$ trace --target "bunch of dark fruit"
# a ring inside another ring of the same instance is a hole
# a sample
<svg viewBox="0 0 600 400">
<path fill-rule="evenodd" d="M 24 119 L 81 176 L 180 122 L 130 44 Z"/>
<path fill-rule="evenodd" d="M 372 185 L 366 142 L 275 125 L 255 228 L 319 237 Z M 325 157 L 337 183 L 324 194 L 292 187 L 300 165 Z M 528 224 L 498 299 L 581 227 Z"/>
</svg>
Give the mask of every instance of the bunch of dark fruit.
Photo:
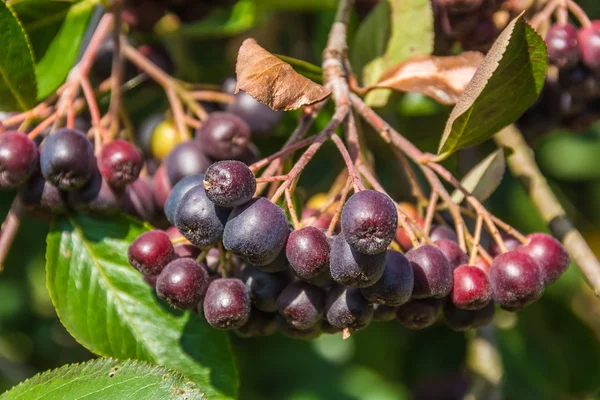
<svg viewBox="0 0 600 400">
<path fill-rule="evenodd" d="M 550 27 L 545 38 L 548 48 L 549 62 L 558 69 L 558 74 L 549 74 L 542 92 L 536 104 L 526 112 L 519 122 L 520 127 L 530 134 L 541 134 L 559 126 L 563 126 L 576 130 L 584 129 L 600 118 L 600 20 L 595 20 L 589 25 L 578 29 L 572 24 L 555 24 Z"/>
<path fill-rule="evenodd" d="M 295 338 L 312 339 L 323 333 L 352 332 L 366 327 L 372 320 L 385 321 L 397 320 L 409 329 L 422 329 L 434 323 L 442 309 L 447 326 L 458 331 L 489 324 L 494 314 L 494 301 L 505 310 L 517 311 L 540 298 L 546 286 L 554 282 L 567 268 L 570 260 L 561 243 L 546 234 L 532 234 L 525 245 L 510 237 L 504 238 L 509 251 L 501 253 L 494 246 L 490 250 L 495 257 L 491 266 L 484 263 L 468 266 L 468 256 L 458 247 L 454 230 L 440 225 L 431 232 L 432 244 L 424 244 L 403 253 L 388 248 L 397 234 L 398 222 L 396 206 L 386 194 L 372 190 L 363 190 L 350 197 L 342 209 L 340 234 L 329 237 L 319 228 L 308 226 L 294 231 L 282 209 L 265 197 L 254 197 L 257 182 L 250 169 L 240 161 L 226 160 L 212 164 L 205 173 L 186 177 L 175 185 L 165 204 L 165 214 L 178 231 L 149 231 L 138 237 L 129 248 L 129 261 L 157 291 L 158 296 L 176 308 L 195 310 L 214 328 L 232 330 L 245 337 L 273 334 L 276 330 Z"/>
</svg>

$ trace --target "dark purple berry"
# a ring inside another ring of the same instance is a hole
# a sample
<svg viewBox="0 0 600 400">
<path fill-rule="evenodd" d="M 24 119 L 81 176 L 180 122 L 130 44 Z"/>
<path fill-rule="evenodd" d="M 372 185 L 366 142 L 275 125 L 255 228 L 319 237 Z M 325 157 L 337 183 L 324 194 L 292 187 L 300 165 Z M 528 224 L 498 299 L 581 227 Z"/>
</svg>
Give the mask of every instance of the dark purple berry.
<svg viewBox="0 0 600 400">
<path fill-rule="evenodd" d="M 387 254 L 385 267 L 383 275 L 374 285 L 361 289 L 363 296 L 372 303 L 394 306 L 398 306 L 405 303 L 410 300 L 413 291 L 414 281 L 413 269 L 407 258 L 400 252 L 393 250 L 387 250 Z"/>
<path fill-rule="evenodd" d="M 122 211 L 145 221 L 150 221 L 154 218 L 156 211 L 155 204 L 150 183 L 145 178 L 139 178 L 127 187 L 126 186 L 122 201 Z"/>
<path fill-rule="evenodd" d="M 384 251 L 394 238 L 398 222 L 396 207 L 393 201 L 386 195 L 380 192 L 373 190 L 364 190 L 351 196 L 343 208 L 341 216 L 341 225 L 343 235 L 348 243 L 355 249 L 364 254 L 376 254 Z"/>
<path fill-rule="evenodd" d="M 419 299 L 430 297 L 441 298 L 449 294 L 452 288 L 452 280 L 453 276 L 452 267 L 447 259 L 444 255 L 437 247 L 427 244 L 410 250 L 406 255 L 413 268 L 414 276 L 414 282 L 413 297 Z"/>
<path fill-rule="evenodd" d="M 135 146 L 125 140 L 117 139 L 103 146 L 98 159 L 98 167 L 105 180 L 112 186 L 120 188 L 125 186 L 135 181 L 138 177 L 143 165 L 143 159 L 141 154 Z"/>
<path fill-rule="evenodd" d="M 8 131 L 0 134 L 0 189 L 13 189 L 19 187 L 29 179 L 36 169 L 38 165 L 38 149 L 34 142 L 24 134 L 16 131 Z"/>
<path fill-rule="evenodd" d="M 371 321 L 373 317 L 373 305 L 368 302 L 362 295 L 360 289 L 346 286 L 336 286 L 327 293 L 326 306 L 326 311 L 327 321 L 333 326 L 342 329 L 358 330 L 367 326 Z"/>
<path fill-rule="evenodd" d="M 173 186 L 167 175 L 166 170 L 164 164 L 161 164 L 153 176 L 152 187 L 153 194 L 154 200 L 158 208 L 162 209 L 164 206 Z"/>
<path fill-rule="evenodd" d="M 461 309 L 455 306 L 451 300 L 444 301 L 443 310 L 444 318 L 446 323 L 449 328 L 455 331 L 465 331 L 474 327 L 475 322 L 477 318 L 477 311 L 473 310 L 467 310 Z"/>
<path fill-rule="evenodd" d="M 296 281 L 289 284 L 280 295 L 277 302 L 279 313 L 295 328 L 301 330 L 306 330 L 310 329 L 316 325 L 324 314 L 325 310 L 325 291 L 308 283 L 301 281 Z"/>
<path fill-rule="evenodd" d="M 277 323 L 276 318 L 277 314 L 265 312 L 252 307 L 248 321 L 234 332 L 240 337 L 247 338 L 261 336 L 269 336 L 274 334 L 277 330 Z"/>
<path fill-rule="evenodd" d="M 169 237 L 164 231 L 156 230 L 152 230 L 142 234 L 132 242 L 128 250 L 128 257 L 129 263 L 144 275 L 151 275 L 155 276 L 161 273 L 165 266 L 171 262 L 175 255 L 172 243 Z"/>
<path fill-rule="evenodd" d="M 306 227 L 290 233 L 286 247 L 286 255 L 292 269 L 300 278 L 307 279 L 313 278 L 325 271 L 329 264 L 330 247 L 326 235 L 320 230 L 314 227 Z"/>
<path fill-rule="evenodd" d="M 376 283 L 382 276 L 385 268 L 386 258 L 386 252 L 370 255 L 360 253 L 351 247 L 346 241 L 343 235 L 338 235 L 335 239 L 331 248 L 330 261 L 330 270 L 332 278 L 338 283 L 360 288 L 370 286 Z"/>
<path fill-rule="evenodd" d="M 434 242 L 441 240 L 449 240 L 454 242 L 458 242 L 457 236 L 455 230 L 445 225 L 436 225 L 431 228 L 429 235 L 430 239 Z"/>
<path fill-rule="evenodd" d="M 289 263 L 286 256 L 285 251 L 285 246 L 276 257 L 274 260 L 267 264 L 256 267 L 262 270 L 262 271 L 271 273 L 285 271 L 289 269 Z"/>
<path fill-rule="evenodd" d="M 83 213 L 100 214 L 108 215 L 109 214 L 114 214 L 120 211 L 122 203 L 123 194 L 123 190 L 111 186 L 97 170 L 91 179 L 80 189 L 70 191 L 68 194 L 68 203 L 75 209 Z"/>
<path fill-rule="evenodd" d="M 566 271 L 570 263 L 570 256 L 562 244 L 558 240 L 551 236 L 541 233 L 536 233 L 528 236 L 529 242 L 518 250 L 529 255 L 538 265 L 545 286 L 552 284 Z"/>
<path fill-rule="evenodd" d="M 142 275 L 145 282 L 150 286 L 155 289 L 156 289 L 156 284 L 159 275 Z"/>
<path fill-rule="evenodd" d="M 600 20 L 594 20 L 589 26 L 581 28 L 578 35 L 579 53 L 582 61 L 584 65 L 593 70 L 600 70 Z"/>
<path fill-rule="evenodd" d="M 156 285 L 157 295 L 162 299 L 166 301 L 174 307 L 182 309 L 191 309 L 197 306 L 207 290 L 209 279 L 206 269 L 194 260 L 189 258 L 181 258 L 173 261 L 166 266 L 160 274 L 157 280 Z"/>
<path fill-rule="evenodd" d="M 205 317 L 208 323 L 212 326 L 219 329 L 236 329 L 241 327 L 249 320 L 251 309 L 251 302 L 248 289 L 240 279 L 231 278 L 217 279 L 211 282 L 205 295 L 203 308 Z"/>
<path fill-rule="evenodd" d="M 241 280 L 248 286 L 250 292 L 250 296 L 253 306 L 262 311 L 269 312 L 273 312 L 277 311 L 277 300 L 282 291 L 287 287 L 291 280 L 290 274 L 285 272 L 269 273 L 265 272 L 254 266 L 248 265 L 243 268 Z"/>
<path fill-rule="evenodd" d="M 243 155 L 249 144 L 251 135 L 249 126 L 239 117 L 231 113 L 219 112 L 212 112 L 209 116 L 196 131 L 196 138 L 200 144 L 206 155 L 216 160 L 237 159 Z"/>
<path fill-rule="evenodd" d="M 322 334 L 321 327 L 321 323 L 320 321 L 314 325 L 306 329 L 298 329 L 280 314 L 276 318 L 277 326 L 281 333 L 289 337 L 294 339 L 305 340 L 312 340 L 317 338 Z"/>
<path fill-rule="evenodd" d="M 380 304 L 373 304 L 373 311 L 374 309 L 373 317 L 373 321 L 383 322 L 387 322 L 392 321 L 396 318 L 396 313 L 397 307 Z"/>
<path fill-rule="evenodd" d="M 45 218 L 49 216 L 62 214 L 67 212 L 67 195 L 51 184 L 42 177 L 36 174 L 27 181 L 19 190 L 19 196 L 24 207 L 27 211 L 33 214 L 37 217 Z"/>
<path fill-rule="evenodd" d="M 538 300 L 544 293 L 543 277 L 535 260 L 525 253 L 516 250 L 504 253 L 496 257 L 492 263 L 489 274 L 489 278 L 492 288 L 494 299 L 500 306 L 510 311 L 517 310 Z"/>
<path fill-rule="evenodd" d="M 203 185 L 204 175 L 202 174 L 197 174 L 195 175 L 188 176 L 180 180 L 171 190 L 164 204 L 164 212 L 169 222 L 174 224 L 177 207 L 185 194 L 192 188 L 196 186 Z"/>
<path fill-rule="evenodd" d="M 405 327 L 414 330 L 420 330 L 433 325 L 437 319 L 442 303 L 440 299 L 430 298 L 425 299 L 414 299 L 397 308 L 396 312 L 397 320 Z"/>
<path fill-rule="evenodd" d="M 277 124 L 280 120 L 283 114 L 282 112 L 278 112 L 259 102 L 249 95 L 243 92 L 239 92 L 235 97 L 234 102 L 228 105 L 226 111 L 236 115 L 246 122 L 255 136 L 265 136 L 272 134 Z"/>
<path fill-rule="evenodd" d="M 463 264 L 467 264 L 469 260 L 467 254 L 461 250 L 457 243 L 454 241 L 443 239 L 434 242 L 435 246 L 445 255 L 453 269 Z"/>
<path fill-rule="evenodd" d="M 96 169 L 96 161 L 94 156 L 93 147 L 85 134 L 77 130 L 64 128 L 59 130 L 46 138 L 42 145 L 40 153 L 40 160 L 41 170 L 44 178 L 54 185 L 63 190 L 72 190 L 80 188 L 91 178 Z"/>
<path fill-rule="evenodd" d="M 266 265 L 274 261 L 284 248 L 289 234 L 288 222 L 284 212 L 267 198 L 260 197 L 234 209 L 226 223 L 223 238 L 224 247 L 236 255 L 257 266 Z"/>
<path fill-rule="evenodd" d="M 311 284 L 319 287 L 324 289 L 328 289 L 335 285 L 336 283 L 332 277 L 329 268 L 328 268 L 322 272 L 318 275 L 314 277 L 309 279 L 304 279 Z"/>
<path fill-rule="evenodd" d="M 240 161 L 227 160 L 218 162 L 212 165 L 207 169 L 204 180 L 204 185 L 208 198 L 216 204 L 225 207 L 233 207 L 243 205 L 252 199 L 256 190 L 256 180 L 254 175 L 247 165 Z"/>
<path fill-rule="evenodd" d="M 453 281 L 453 288 L 450 296 L 453 303 L 456 307 L 465 310 L 477 310 L 486 306 L 492 299 L 492 290 L 486 273 L 476 266 L 462 265 L 454 270 Z"/>
<path fill-rule="evenodd" d="M 521 246 L 522 243 L 516 238 L 505 233 L 501 233 L 501 236 L 506 247 L 508 251 L 514 250 Z M 491 243 L 490 243 L 488 251 L 491 257 L 494 258 L 503 253 L 496 241 L 492 239 Z"/>
<path fill-rule="evenodd" d="M 185 177 L 202 173 L 213 163 L 204 153 L 202 149 L 196 141 L 187 141 L 179 144 L 169 153 L 164 162 L 167 175 L 172 186 Z"/>
<path fill-rule="evenodd" d="M 222 239 L 225 225 L 231 209 L 217 206 L 208 199 L 202 185 L 197 185 L 188 190 L 181 199 L 176 209 L 175 218 L 175 225 L 182 235 L 195 245 L 201 247 L 205 247 L 214 245 Z"/>
<path fill-rule="evenodd" d="M 579 62 L 578 37 L 577 29 L 572 24 L 554 24 L 549 29 L 545 38 L 548 50 L 549 61 L 560 68 L 568 68 L 573 67 Z"/>
</svg>

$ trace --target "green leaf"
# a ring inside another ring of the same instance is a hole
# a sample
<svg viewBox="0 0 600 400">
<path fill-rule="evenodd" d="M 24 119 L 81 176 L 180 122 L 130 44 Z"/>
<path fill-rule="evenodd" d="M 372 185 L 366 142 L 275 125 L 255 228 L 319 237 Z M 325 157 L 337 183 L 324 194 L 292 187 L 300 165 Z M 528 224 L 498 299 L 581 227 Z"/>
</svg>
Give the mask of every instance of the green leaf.
<svg viewBox="0 0 600 400">
<path fill-rule="evenodd" d="M 525 21 L 522 15 L 512 21 L 499 36 L 454 108 L 447 122 L 438 150 L 439 160 L 446 158 L 459 149 L 478 144 L 488 139 L 502 128 L 512 123 L 528 108 L 534 103 L 544 84 L 547 65 L 547 50 L 543 39 Z"/>
<path fill-rule="evenodd" d="M 34 59 L 28 39 L 19 21 L 14 13 L 5 2 L 0 2 L 0 93 L 0 110 L 10 111 L 19 110 L 26 110 L 32 108 L 35 104 L 37 89 L 34 68 Z"/>
<path fill-rule="evenodd" d="M 153 291 L 143 280 L 140 274 L 127 263 L 127 251 L 129 244 L 149 227 L 129 218 L 111 218 L 97 219 L 85 216 L 73 216 L 54 222 L 47 239 L 47 285 L 59 318 L 71 335 L 80 343 L 95 354 L 123 359 L 134 358 L 176 369 L 200 385 L 210 398 L 235 398 L 238 384 L 233 358 L 226 333 L 212 328 L 201 319 L 189 313 L 177 312 L 158 300 Z"/>
<path fill-rule="evenodd" d="M 90 400 L 119 399 L 148 399 L 152 398 L 163 399 L 201 399 L 205 395 L 198 386 L 179 373 L 161 366 L 154 366 L 147 363 L 134 360 L 123 361 L 112 359 L 105 359 L 101 358 L 79 364 L 66 365 L 60 368 L 38 374 L 22 383 L 0 396 L 0 400 L 25 400 L 30 399 L 75 400 L 84 398 Z"/>
<path fill-rule="evenodd" d="M 467 175 L 461 181 L 462 185 L 476 198 L 482 202 L 491 196 L 500 184 L 504 175 L 506 167 L 504 153 L 504 149 L 500 148 L 491 154 L 471 169 Z M 462 202 L 464 198 L 463 191 L 456 190 L 452 195 L 452 199 L 454 203 L 458 204 Z"/>
<path fill-rule="evenodd" d="M 359 27 L 352 49 L 351 58 L 354 70 L 362 76 L 362 86 L 374 85 L 387 69 L 413 56 L 420 54 L 432 54 L 434 36 L 433 27 L 433 15 L 430 0 L 387 0 L 379 3 L 371 12 Z M 365 101 L 371 106 L 380 107 L 386 104 L 391 91 L 387 89 L 380 89 L 367 94 Z"/>
<path fill-rule="evenodd" d="M 296 72 L 318 83 L 322 83 L 323 79 L 322 74 L 322 68 L 308 62 L 284 55 L 273 54 L 278 58 L 287 63 L 291 65 Z"/>
<path fill-rule="evenodd" d="M 100 0 L 83 0 L 75 3 L 49 0 L 23 0 L 15 4 L 15 10 L 23 22 L 24 27 L 31 40 L 37 58 L 36 73 L 38 84 L 37 100 L 42 100 L 55 91 L 66 79 L 77 58 L 93 9 Z"/>
</svg>

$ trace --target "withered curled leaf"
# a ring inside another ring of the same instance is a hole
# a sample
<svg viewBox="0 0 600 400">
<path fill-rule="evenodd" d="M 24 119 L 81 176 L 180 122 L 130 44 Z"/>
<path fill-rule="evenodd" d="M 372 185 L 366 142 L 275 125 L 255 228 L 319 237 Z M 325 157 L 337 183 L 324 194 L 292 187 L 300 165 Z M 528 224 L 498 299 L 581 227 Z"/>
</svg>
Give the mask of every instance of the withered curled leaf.
<svg viewBox="0 0 600 400">
<path fill-rule="evenodd" d="M 256 43 L 254 39 L 250 38 L 245 40 L 239 50 L 236 67 L 237 81 L 236 94 L 240 89 L 247 93 L 260 102 L 275 110 L 283 111 L 292 110 L 319 102 L 329 96 L 331 91 L 294 71 L 291 65 L 276 57 Z"/>
<path fill-rule="evenodd" d="M 421 93 L 432 98 L 440 103 L 448 105 L 455 104 L 462 93 L 474 75 L 484 57 L 480 52 L 465 52 L 457 56 L 442 56 L 418 55 L 392 67 L 385 71 L 377 83 L 367 88 L 369 90 L 380 88 L 389 88 L 397 91 Z"/>
</svg>

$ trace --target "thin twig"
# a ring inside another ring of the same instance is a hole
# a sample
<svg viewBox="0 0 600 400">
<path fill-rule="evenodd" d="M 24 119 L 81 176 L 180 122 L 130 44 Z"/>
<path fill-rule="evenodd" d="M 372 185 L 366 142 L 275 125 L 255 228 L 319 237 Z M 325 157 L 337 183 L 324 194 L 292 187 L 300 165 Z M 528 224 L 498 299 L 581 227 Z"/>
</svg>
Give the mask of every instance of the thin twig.
<svg viewBox="0 0 600 400">
<path fill-rule="evenodd" d="M 483 222 L 483 219 L 481 215 L 478 215 L 476 220 L 475 233 L 472 245 L 472 248 L 469 260 L 469 265 L 474 265 L 475 262 L 478 254 L 479 243 L 480 241 Z"/>
<path fill-rule="evenodd" d="M 121 16 L 122 12 L 123 0 L 113 0 L 111 5 L 112 7 L 111 11 L 114 17 L 114 25 L 112 37 L 114 49 L 113 54 L 111 76 L 111 95 L 108 113 L 108 119 L 110 126 L 105 142 L 109 141 L 113 137 L 118 133 L 119 129 L 120 121 L 118 113 L 121 102 L 121 83 L 123 79 L 123 65 L 124 67 L 121 45 L 123 36 L 121 32 L 122 28 L 122 21 Z"/>
<path fill-rule="evenodd" d="M 330 222 L 327 233 L 327 236 L 331 236 L 333 233 L 338 222 L 345 203 L 347 197 L 352 186 L 352 179 L 349 177 L 344 188 L 340 194 L 340 197 L 337 203 L 336 209 Z"/>
<path fill-rule="evenodd" d="M 4 267 L 4 263 L 9 253 L 21 223 L 22 206 L 18 197 L 15 197 L 7 215 L 2 225 L 0 236 L 0 271 L 2 271 Z"/>
<path fill-rule="evenodd" d="M 298 220 L 297 214 L 294 206 L 290 188 L 285 189 L 285 197 L 288 208 L 289 213 L 292 220 L 292 222 L 293 226 L 296 230 L 300 228 L 300 223 Z"/>
<path fill-rule="evenodd" d="M 350 155 L 344 144 L 340 138 L 336 135 L 332 135 L 331 138 L 336 145 L 340 152 L 346 164 L 348 170 L 349 176 L 351 180 L 356 192 L 364 190 L 364 186 L 361 181 L 356 172 L 355 165 L 355 161 L 352 160 Z"/>
</svg>

